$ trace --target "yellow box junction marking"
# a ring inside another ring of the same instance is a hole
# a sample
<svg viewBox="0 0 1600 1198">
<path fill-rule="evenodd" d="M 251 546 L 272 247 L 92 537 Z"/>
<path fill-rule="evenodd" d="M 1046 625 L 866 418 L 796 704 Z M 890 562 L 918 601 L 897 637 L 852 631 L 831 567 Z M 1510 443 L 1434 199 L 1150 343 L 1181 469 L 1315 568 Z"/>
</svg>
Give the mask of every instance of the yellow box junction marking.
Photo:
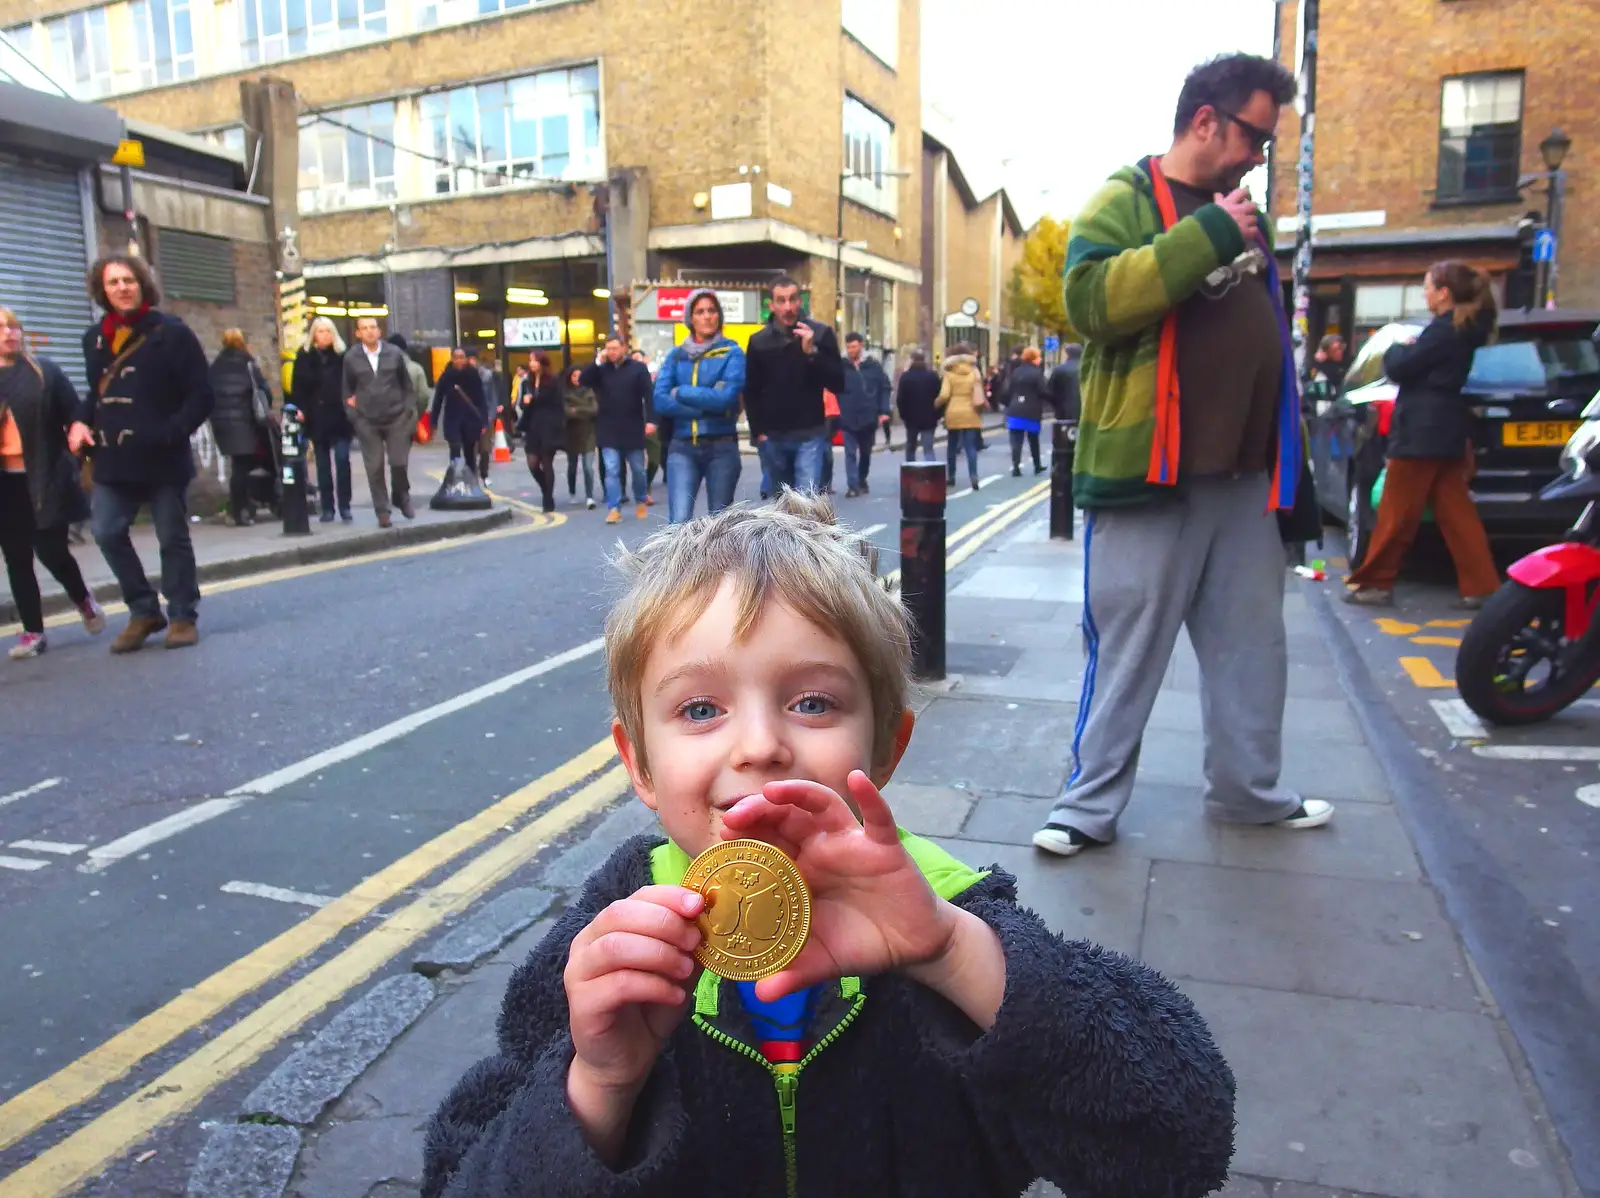
<svg viewBox="0 0 1600 1198">
<path fill-rule="evenodd" d="M 1420 688 L 1432 689 L 1451 688 L 1455 686 L 1454 680 L 1445 678 L 1427 657 L 1407 656 L 1399 658 L 1399 663 L 1413 683 Z"/>
</svg>

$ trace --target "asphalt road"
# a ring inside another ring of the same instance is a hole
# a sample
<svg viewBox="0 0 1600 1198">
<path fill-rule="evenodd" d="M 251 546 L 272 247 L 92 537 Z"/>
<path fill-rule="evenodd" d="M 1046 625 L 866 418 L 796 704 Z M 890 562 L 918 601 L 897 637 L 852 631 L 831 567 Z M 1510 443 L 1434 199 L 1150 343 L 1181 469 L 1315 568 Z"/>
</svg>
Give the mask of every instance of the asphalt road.
<svg viewBox="0 0 1600 1198">
<path fill-rule="evenodd" d="M 370 929 L 449 864 L 435 839 L 568 763 L 608 735 L 598 639 L 613 580 L 606 559 L 619 538 L 632 544 L 665 523 L 664 487 L 648 519 L 605 527 L 602 513 L 563 503 L 561 522 L 540 527 L 525 519 L 502 533 L 374 560 L 317 568 L 204 598 L 199 648 L 172 654 L 157 647 L 120 659 L 75 626 L 54 631 L 49 655 L 0 669 L 7 750 L 0 758 L 0 956 L 7 1035 L 0 1037 L 0 1178 L 143 1088 Z M 882 571 L 898 566 L 898 455 L 877 455 L 873 494 L 838 505 L 883 550 Z M 1000 435 L 982 458 L 988 484 L 976 495 L 957 489 L 949 505 L 950 530 L 981 519 L 1042 481 L 1011 478 Z M 135 1178 L 103 1179 L 92 1193 L 181 1193 L 186 1146 L 168 1132 L 138 1142 L 158 1157 Z M 203 1100 L 197 1110 L 231 1115 L 240 1089 L 266 1070 L 259 1064 Z M 534 490 L 520 464 L 499 473 L 501 493 L 526 503 Z M 529 810 L 584 778 L 586 769 L 533 789 Z M 324 922 L 328 935 L 290 952 L 278 938 Z M 760 470 L 746 456 L 739 496 L 754 500 Z M 346 911 L 367 890 L 381 897 Z"/>
</svg>

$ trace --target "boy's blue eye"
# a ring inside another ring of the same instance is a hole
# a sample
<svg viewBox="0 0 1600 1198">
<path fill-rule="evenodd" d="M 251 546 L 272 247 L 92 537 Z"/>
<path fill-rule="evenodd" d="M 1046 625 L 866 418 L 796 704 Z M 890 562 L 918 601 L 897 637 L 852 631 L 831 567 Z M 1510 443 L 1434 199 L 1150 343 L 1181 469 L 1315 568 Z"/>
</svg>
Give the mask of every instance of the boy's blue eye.
<svg viewBox="0 0 1600 1198">
<path fill-rule="evenodd" d="M 794 710 L 804 715 L 818 716 L 827 714 L 832 705 L 831 701 L 822 695 L 807 695 L 799 699 L 794 705 Z"/>
<path fill-rule="evenodd" d="M 715 718 L 718 713 L 716 705 L 708 701 L 694 701 L 685 705 L 682 711 L 683 715 L 692 722 L 704 722 Z"/>
</svg>

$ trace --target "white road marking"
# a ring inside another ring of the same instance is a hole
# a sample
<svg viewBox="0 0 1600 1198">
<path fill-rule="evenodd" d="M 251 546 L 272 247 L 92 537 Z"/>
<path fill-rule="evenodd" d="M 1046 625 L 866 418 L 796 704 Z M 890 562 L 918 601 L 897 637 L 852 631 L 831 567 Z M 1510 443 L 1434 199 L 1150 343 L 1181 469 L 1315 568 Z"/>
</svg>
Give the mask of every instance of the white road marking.
<svg viewBox="0 0 1600 1198">
<path fill-rule="evenodd" d="M 48 778 L 25 788 L 0 796 L 0 807 L 4 806 L 52 788 L 60 784 L 64 780 L 61 778 Z"/>
<path fill-rule="evenodd" d="M 7 856 L 0 856 L 0 868 L 22 871 L 32 871 L 44 868 L 50 863 L 47 861 Z"/>
<path fill-rule="evenodd" d="M 1516 745 L 1492 745 L 1488 746 L 1474 746 L 1472 751 L 1476 755 L 1488 758 L 1504 760 L 1591 762 L 1600 762 L 1600 747 L 1588 746 Z"/>
<path fill-rule="evenodd" d="M 87 861 L 77 869 L 93 874 L 162 840 L 235 809 L 250 800 L 275 791 L 414 732 L 424 726 L 513 689 L 533 679 L 601 651 L 604 640 L 597 638 L 388 724 L 234 788 L 223 797 L 207 800 L 89 851 Z"/>
<path fill-rule="evenodd" d="M 1600 810 L 1600 784 L 1591 784 L 1578 788 L 1575 797 L 1581 802 Z"/>
<path fill-rule="evenodd" d="M 221 886 L 221 890 L 225 893 L 257 897 L 290 904 L 307 906 L 320 909 L 333 901 L 332 897 L 258 883 L 239 881 L 229 881 Z"/>
<path fill-rule="evenodd" d="M 87 845 L 48 841 L 32 840 L 20 840 L 9 844 L 10 848 L 40 853 L 68 856 L 85 849 Z"/>
<path fill-rule="evenodd" d="M 969 495 L 973 493 L 973 488 L 969 487 L 958 491 L 947 493 L 946 502 L 952 501 Z M 985 485 L 992 485 L 1002 476 L 980 477 L 978 481 L 980 488 Z"/>
<path fill-rule="evenodd" d="M 1490 735 L 1489 730 L 1460 698 L 1431 700 L 1431 705 L 1453 738 L 1466 740 L 1487 739 Z"/>
<path fill-rule="evenodd" d="M 885 523 L 878 523 L 866 527 L 860 530 L 857 535 L 864 539 L 869 538 L 889 526 Z"/>
</svg>

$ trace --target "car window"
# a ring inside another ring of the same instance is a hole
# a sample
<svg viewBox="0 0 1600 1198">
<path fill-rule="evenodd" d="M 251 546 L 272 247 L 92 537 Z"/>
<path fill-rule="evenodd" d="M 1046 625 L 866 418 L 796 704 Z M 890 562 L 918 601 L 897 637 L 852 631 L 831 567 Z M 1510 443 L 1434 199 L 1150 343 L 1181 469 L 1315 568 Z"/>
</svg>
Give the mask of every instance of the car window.
<svg viewBox="0 0 1600 1198">
<path fill-rule="evenodd" d="M 1520 388 L 1541 388 L 1551 383 L 1600 374 L 1600 355 L 1593 341 L 1585 337 L 1560 337 L 1542 336 L 1531 340 L 1500 342 L 1477 351 L 1466 386 L 1471 389 L 1488 390 L 1508 390 Z"/>
</svg>

